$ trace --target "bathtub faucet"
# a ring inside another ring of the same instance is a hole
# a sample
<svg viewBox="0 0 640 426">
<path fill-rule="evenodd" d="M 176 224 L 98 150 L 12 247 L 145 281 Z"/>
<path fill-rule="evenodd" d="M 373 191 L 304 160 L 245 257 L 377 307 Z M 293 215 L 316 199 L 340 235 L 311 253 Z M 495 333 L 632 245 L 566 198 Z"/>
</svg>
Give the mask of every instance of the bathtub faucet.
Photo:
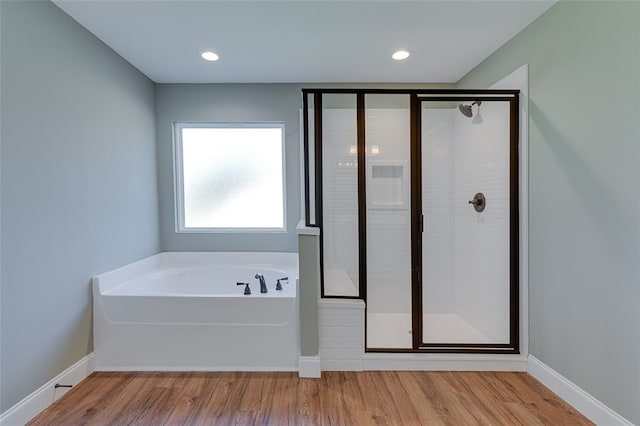
<svg viewBox="0 0 640 426">
<path fill-rule="evenodd" d="M 263 293 L 267 293 L 268 290 L 267 289 L 266 283 L 264 277 L 262 273 L 256 273 L 255 276 L 255 278 L 259 280 L 260 286 L 260 292 Z"/>
</svg>

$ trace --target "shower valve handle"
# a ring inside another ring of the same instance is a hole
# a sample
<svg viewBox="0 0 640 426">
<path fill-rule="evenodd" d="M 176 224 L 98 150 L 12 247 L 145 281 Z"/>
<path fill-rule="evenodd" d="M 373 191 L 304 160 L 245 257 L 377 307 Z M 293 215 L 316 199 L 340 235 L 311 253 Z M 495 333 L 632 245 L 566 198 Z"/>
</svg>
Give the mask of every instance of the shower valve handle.
<svg viewBox="0 0 640 426">
<path fill-rule="evenodd" d="M 482 212 L 485 209 L 486 205 L 486 199 L 483 193 L 476 193 L 473 199 L 469 201 L 468 202 L 468 203 L 473 205 L 475 210 L 478 212 Z"/>
<path fill-rule="evenodd" d="M 238 286 L 243 285 L 245 285 L 244 294 L 245 295 L 251 295 L 251 291 L 249 285 L 249 283 L 239 282 L 237 282 L 237 284 Z"/>
</svg>

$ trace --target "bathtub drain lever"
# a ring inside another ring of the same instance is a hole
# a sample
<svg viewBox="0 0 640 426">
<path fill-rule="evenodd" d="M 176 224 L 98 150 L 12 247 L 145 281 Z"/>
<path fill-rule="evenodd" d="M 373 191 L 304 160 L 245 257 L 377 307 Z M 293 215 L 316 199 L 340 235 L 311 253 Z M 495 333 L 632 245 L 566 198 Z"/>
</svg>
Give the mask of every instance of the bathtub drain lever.
<svg viewBox="0 0 640 426">
<path fill-rule="evenodd" d="M 249 285 L 249 283 L 239 282 L 237 282 L 237 286 L 244 285 L 246 286 L 244 290 L 244 295 L 251 295 L 251 291 Z"/>
</svg>

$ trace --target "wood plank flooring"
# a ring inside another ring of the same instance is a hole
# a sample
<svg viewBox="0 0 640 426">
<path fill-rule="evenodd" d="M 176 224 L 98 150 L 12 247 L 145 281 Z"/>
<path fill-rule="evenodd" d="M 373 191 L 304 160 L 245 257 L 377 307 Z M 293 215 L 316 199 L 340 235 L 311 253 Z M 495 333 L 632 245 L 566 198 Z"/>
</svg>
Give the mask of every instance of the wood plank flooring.
<svg viewBox="0 0 640 426">
<path fill-rule="evenodd" d="M 28 425 L 298 425 L 592 425 L 588 420 L 526 373 L 488 372 L 424 372 L 381 371 L 377 372 L 322 372 L 322 379 L 301 379 L 294 373 L 206 372 L 96 372 L 76 386 L 32 421 Z"/>
</svg>

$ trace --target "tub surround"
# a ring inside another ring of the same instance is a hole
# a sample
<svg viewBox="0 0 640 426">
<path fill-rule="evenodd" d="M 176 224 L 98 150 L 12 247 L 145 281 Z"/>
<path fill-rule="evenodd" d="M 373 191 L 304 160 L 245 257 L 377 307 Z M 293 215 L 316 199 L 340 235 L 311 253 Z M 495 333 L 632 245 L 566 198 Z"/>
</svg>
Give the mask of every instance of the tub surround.
<svg viewBox="0 0 640 426">
<path fill-rule="evenodd" d="M 94 342 L 97 371 L 129 370 L 158 371 L 198 370 L 203 371 L 297 371 L 299 350 L 297 284 L 298 262 L 296 253 L 173 253 L 159 254 L 116 270 L 93 278 L 94 302 Z M 256 272 L 264 274 L 268 290 L 266 294 L 260 293 L 258 282 L 253 277 Z M 253 291 L 249 296 L 244 294 L 245 285 L 237 286 L 236 282 L 248 282 Z M 283 281 L 283 290 L 275 290 L 277 280 L 287 276 L 289 281 Z"/>
</svg>

